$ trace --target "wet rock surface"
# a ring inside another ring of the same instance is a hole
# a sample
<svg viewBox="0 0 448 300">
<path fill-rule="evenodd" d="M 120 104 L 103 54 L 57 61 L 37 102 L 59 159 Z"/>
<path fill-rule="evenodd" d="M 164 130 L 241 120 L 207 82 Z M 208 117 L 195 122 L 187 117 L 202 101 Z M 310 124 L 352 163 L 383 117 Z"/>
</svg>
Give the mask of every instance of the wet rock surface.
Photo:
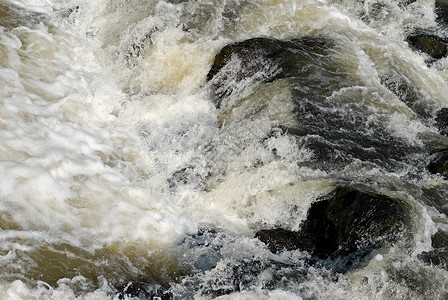
<svg viewBox="0 0 448 300">
<path fill-rule="evenodd" d="M 183 275 L 178 282 L 172 282 L 170 287 L 163 287 L 158 284 L 150 284 L 138 282 L 130 282 L 118 288 L 119 300 L 134 297 L 138 299 L 191 299 L 198 295 L 208 299 L 250 290 L 254 285 L 268 291 L 286 288 L 292 284 L 296 285 L 306 281 L 309 276 L 319 276 L 329 283 L 338 281 L 338 274 L 347 272 L 366 264 L 374 251 L 396 241 L 405 234 L 409 219 L 409 212 L 406 206 L 399 201 L 383 196 L 363 192 L 347 187 L 340 187 L 327 196 L 317 200 L 309 210 L 307 218 L 299 232 L 279 228 L 257 231 L 255 238 L 244 238 L 236 234 L 215 229 L 201 229 L 196 235 L 188 236 L 179 247 L 182 254 Z M 284 251 L 297 249 L 309 252 L 310 256 L 303 256 L 304 260 L 294 261 L 287 258 Z M 275 255 L 264 249 L 265 253 L 253 250 L 264 242 Z M 230 251 L 236 247 L 241 251 Z"/>
<path fill-rule="evenodd" d="M 359 84 L 334 62 L 331 54 L 333 42 L 317 37 L 306 37 L 284 41 L 268 38 L 255 38 L 225 46 L 216 56 L 207 78 L 214 103 L 220 113 L 227 113 L 219 130 L 224 133 L 228 125 L 244 127 L 244 122 L 273 115 L 269 107 L 274 96 L 259 97 L 264 87 L 276 84 L 288 90 L 290 97 L 287 101 L 294 122 L 286 122 L 280 118 L 272 124 L 271 131 L 257 137 L 261 145 L 270 138 L 286 134 L 301 146 L 313 151 L 313 163 L 310 167 L 332 172 L 357 160 L 382 168 L 393 169 L 400 165 L 409 163 L 409 155 L 427 153 L 428 149 L 411 146 L 408 142 L 390 134 L 382 119 L 378 118 L 359 102 L 379 101 L 373 93 Z M 260 247 L 271 256 L 252 255 L 250 251 L 241 255 L 234 255 L 229 249 L 236 246 L 228 245 L 245 238 L 230 233 L 205 229 L 192 236 L 188 236 L 179 248 L 183 254 L 181 283 L 173 282 L 168 292 L 133 283 L 126 291 L 121 290 L 120 295 L 127 293 L 143 299 L 150 297 L 173 297 L 191 298 L 195 295 L 211 298 L 248 290 L 255 285 L 267 290 L 282 288 L 290 282 L 304 282 L 311 272 L 327 275 L 329 283 L 339 275 L 365 266 L 374 255 L 406 236 L 410 231 L 410 208 L 400 200 L 360 189 L 344 186 L 313 202 L 299 232 L 290 230 L 286 227 L 259 230 L 251 241 L 259 245 L 266 244 L 267 248 Z M 417 116 L 433 125 L 435 120 L 441 133 L 445 132 L 448 122 L 443 108 L 435 119 L 431 114 L 435 109 L 422 103 L 421 94 L 403 74 L 397 72 L 380 82 L 412 109 Z M 173 173 L 167 181 L 168 187 L 172 190 L 181 185 L 189 184 L 196 177 L 194 167 L 186 166 Z M 440 247 L 434 251 L 422 254 L 422 260 L 435 261 L 441 265 L 440 256 L 446 254 L 446 248 Z M 300 263 L 284 261 L 278 258 L 287 256 L 289 250 L 300 250 L 303 258 Z M 226 169 L 219 169 L 216 174 L 223 174 Z M 243 143 L 237 147 L 243 149 L 247 145 Z M 436 167 L 434 172 L 445 173 Z"/>
<path fill-rule="evenodd" d="M 448 150 L 442 149 L 433 154 L 432 155 L 431 161 L 427 167 L 430 173 L 442 175 L 446 179 L 448 179 Z M 444 136 L 448 136 L 448 108 L 442 108 L 436 113 L 435 122 L 435 127 L 439 130 L 439 134 Z"/>
<path fill-rule="evenodd" d="M 446 200 L 448 197 L 448 186 L 445 182 L 439 186 L 428 187 L 422 188 L 422 199 L 425 204 L 436 209 L 439 212 L 443 214 L 448 215 L 448 207 L 446 204 Z"/>
<path fill-rule="evenodd" d="M 447 41 L 435 35 L 424 33 L 414 33 L 407 37 L 407 41 L 411 47 L 416 50 L 423 52 L 435 59 L 439 59 L 444 57 L 448 54 Z"/>
<path fill-rule="evenodd" d="M 257 240 L 252 238 L 247 238 L 245 242 L 237 235 L 227 232 L 218 232 L 214 230 L 202 230 L 198 235 L 189 237 L 185 240 L 183 245 L 190 249 L 185 251 L 185 258 L 192 267 L 193 271 L 188 275 L 183 277 L 180 285 L 174 284 L 170 290 L 173 294 L 182 299 L 189 299 L 199 295 L 207 299 L 228 295 L 237 292 L 250 291 L 254 285 L 268 291 L 280 288 L 284 288 L 290 284 L 296 284 L 306 280 L 309 269 L 308 265 L 287 260 L 278 259 L 272 259 L 271 255 L 261 255 L 251 247 L 245 248 L 248 244 L 257 247 L 262 244 Z M 331 277 L 335 274 L 325 269 L 319 269 L 320 276 Z M 203 261 L 211 260 L 216 261 L 212 264 L 207 263 L 204 265 Z M 236 248 L 243 250 L 243 254 L 233 250 Z M 262 251 L 267 253 L 267 249 Z"/>
<path fill-rule="evenodd" d="M 448 151 L 443 151 L 445 152 L 436 153 L 430 164 L 427 167 L 430 173 L 442 175 L 445 179 L 448 179 Z"/>
<path fill-rule="evenodd" d="M 448 270 L 448 233 L 444 231 L 440 230 L 432 236 L 432 244 L 433 250 L 429 251 L 425 251 L 421 253 L 418 257 L 423 261 L 431 265 L 434 265 Z"/>
<path fill-rule="evenodd" d="M 333 170 L 347 165 L 356 160 L 370 162 L 389 170 L 397 169 L 405 162 L 413 161 L 412 154 L 422 152 L 418 146 L 410 145 L 403 140 L 390 134 L 379 119 L 371 118 L 372 114 L 356 105 L 346 101 L 352 101 L 357 97 L 369 97 L 362 92 L 345 95 L 341 95 L 334 99 L 324 99 L 320 101 L 304 99 L 300 97 L 295 98 L 298 109 L 295 117 L 305 129 L 301 131 L 305 133 L 299 142 L 313 151 L 316 166 L 322 169 L 330 171 L 328 163 Z"/>
<path fill-rule="evenodd" d="M 135 299 L 135 298 L 143 300 L 168 300 L 173 299 L 173 295 L 165 289 L 159 285 L 140 282 L 130 282 L 118 287 L 117 291 L 118 299 Z"/>
<path fill-rule="evenodd" d="M 448 3 L 444 1 L 436 1 L 435 4 L 435 11 L 437 15 L 437 20 L 440 24 L 445 25 L 447 25 L 448 23 Z"/>
<path fill-rule="evenodd" d="M 217 280 L 209 280 L 204 287 L 202 291 L 202 295 L 211 295 L 215 297 L 243 290 L 253 284 L 254 279 L 270 266 L 265 262 L 254 260 L 244 260 L 239 264 L 233 264 L 229 263 L 222 267 L 223 270 L 227 270 L 222 274 L 223 276 Z"/>
<path fill-rule="evenodd" d="M 314 203 L 309 210 L 307 218 L 302 225 L 301 230 L 296 232 L 281 228 L 261 230 L 257 232 L 255 236 L 265 243 L 272 252 L 297 249 L 308 252 L 317 259 L 327 259 L 338 260 L 339 265 L 334 268 L 338 271 L 343 271 L 354 267 L 373 251 L 399 239 L 409 223 L 409 210 L 399 201 L 380 195 L 375 195 L 358 191 L 351 188 L 342 187 L 337 189 L 329 196 Z"/>
<path fill-rule="evenodd" d="M 246 80 L 249 83 L 257 82 L 261 83 L 266 82 L 270 82 L 281 78 L 301 76 L 315 76 L 318 69 L 310 63 L 318 57 L 323 58 L 322 62 L 323 64 L 327 50 L 331 45 L 330 41 L 317 37 L 306 37 L 283 41 L 271 38 L 259 37 L 224 46 L 216 56 L 207 77 L 207 81 L 211 81 L 211 87 L 215 104 L 219 109 L 223 97 L 229 96 L 233 93 L 238 90 L 237 86 Z"/>
<path fill-rule="evenodd" d="M 439 130 L 439 133 L 445 136 L 448 136 L 448 108 L 442 108 L 437 112 L 435 120 L 436 122 L 436 126 Z"/>
<path fill-rule="evenodd" d="M 315 158 L 312 166 L 331 171 L 339 167 L 344 167 L 355 159 L 375 163 L 390 170 L 394 170 L 413 160 L 413 155 L 424 151 L 419 145 L 411 145 L 397 136 L 392 136 L 384 126 L 384 120 L 377 119 L 367 107 L 360 104 L 360 99 L 367 103 L 377 101 L 375 95 L 358 86 L 360 83 L 349 75 L 334 59 L 331 54 L 335 42 L 316 37 L 304 37 L 285 41 L 268 38 L 256 38 L 225 46 L 216 56 L 213 64 L 207 76 L 212 93 L 212 100 L 225 116 L 226 122 L 232 122 L 231 117 L 234 111 L 241 115 L 240 120 L 251 118 L 262 110 L 273 110 L 268 102 L 260 103 L 259 88 L 253 93 L 236 101 L 227 100 L 235 93 L 241 94 L 241 89 L 250 87 L 255 88 L 272 81 L 285 80 L 291 95 L 291 113 L 299 126 L 285 125 L 289 134 L 296 136 L 301 147 L 305 147 L 312 150 Z M 428 119 L 430 109 L 423 106 L 411 83 L 403 80 L 398 83 L 394 81 L 389 82 L 390 87 L 420 116 Z M 283 126 L 284 119 L 279 119 L 278 123 Z"/>
<path fill-rule="evenodd" d="M 394 94 L 402 101 L 424 121 L 425 121 L 433 117 L 433 105 L 428 105 L 428 99 L 424 97 L 421 93 L 413 84 L 404 74 L 400 74 L 397 70 L 386 76 L 382 76 L 381 81 L 384 86 Z"/>
<path fill-rule="evenodd" d="M 193 298 L 192 294 L 200 295 L 206 299 L 214 298 L 235 293 L 251 290 L 251 287 L 256 286 L 268 291 L 280 288 L 284 288 L 290 284 L 302 282 L 306 280 L 307 274 L 307 270 L 301 266 L 297 265 L 289 265 L 267 260 L 257 258 L 251 259 L 244 259 L 237 261 L 228 261 L 219 265 L 208 273 L 206 279 L 193 276 L 184 278 L 183 285 L 187 289 L 178 294 L 183 298 Z M 327 271 L 323 270 L 322 276 L 329 276 Z"/>
</svg>

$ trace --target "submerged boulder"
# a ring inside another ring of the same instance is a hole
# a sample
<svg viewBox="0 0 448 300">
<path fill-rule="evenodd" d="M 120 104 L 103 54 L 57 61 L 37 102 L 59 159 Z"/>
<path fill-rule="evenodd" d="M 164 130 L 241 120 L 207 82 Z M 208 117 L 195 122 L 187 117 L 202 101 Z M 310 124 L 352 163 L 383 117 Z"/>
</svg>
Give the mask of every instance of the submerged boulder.
<svg viewBox="0 0 448 300">
<path fill-rule="evenodd" d="M 304 76 L 309 76 L 313 74 L 314 68 L 310 62 L 314 59 L 324 56 L 332 43 L 328 40 L 318 37 L 305 37 L 283 41 L 272 38 L 262 37 L 250 39 L 235 43 L 230 44 L 222 48 L 215 58 L 207 77 L 207 81 L 210 81 L 215 104 L 218 109 L 221 105 L 222 98 L 232 94 L 236 91 L 240 91 L 245 86 L 255 83 L 264 83 L 287 77 Z M 244 86 L 239 89 L 238 90 L 238 85 Z"/>
<path fill-rule="evenodd" d="M 435 120 L 436 124 L 434 125 L 439 129 L 439 133 L 443 135 L 448 136 L 448 108 L 442 108 L 437 112 Z"/>
<path fill-rule="evenodd" d="M 173 295 L 161 286 L 156 284 L 152 284 L 139 282 L 129 282 L 117 288 L 118 293 L 117 294 L 119 299 L 155 299 L 166 300 L 173 299 Z"/>
<path fill-rule="evenodd" d="M 448 52 L 447 41 L 435 35 L 423 33 L 416 33 L 407 37 L 407 41 L 412 48 L 425 53 L 435 59 L 439 59 L 446 56 Z"/>
<path fill-rule="evenodd" d="M 399 72 L 394 70 L 392 73 L 381 77 L 381 81 L 384 86 L 394 94 L 402 101 L 424 121 L 430 119 L 432 116 L 432 111 L 433 107 L 432 103 L 428 103 L 428 98 L 424 96 L 414 84 L 403 74 Z"/>
<path fill-rule="evenodd" d="M 440 230 L 432 236 L 432 243 L 433 250 L 429 251 L 425 251 L 421 253 L 418 257 L 426 263 L 440 267 L 448 270 L 448 233 L 444 231 Z"/>
<path fill-rule="evenodd" d="M 409 223 L 409 210 L 404 204 L 397 200 L 381 195 L 376 195 L 359 191 L 348 187 L 340 187 L 328 196 L 312 204 L 308 212 L 307 218 L 303 223 L 300 231 L 293 231 L 280 228 L 261 230 L 256 233 L 256 237 L 266 244 L 271 251 L 278 252 L 285 250 L 293 250 L 297 249 L 309 252 L 316 261 L 324 259 L 328 259 L 339 262 L 334 269 L 339 272 L 343 272 L 358 265 L 361 261 L 373 251 L 399 239 Z"/>
<path fill-rule="evenodd" d="M 436 1 L 435 2 L 435 10 L 437 17 L 437 21 L 442 24 L 447 26 L 448 22 L 448 5 L 447 1 L 441 0 L 443 1 L 438 0 Z"/>
<path fill-rule="evenodd" d="M 431 174 L 438 174 L 442 175 L 445 179 L 448 179 L 448 151 L 444 151 L 436 154 L 427 168 Z"/>
<path fill-rule="evenodd" d="M 428 171 L 433 174 L 438 174 L 442 175 L 446 179 L 448 179 L 448 150 L 445 149 L 441 151 L 434 154 L 431 161 L 427 167 Z M 448 108 L 441 108 L 437 113 L 435 119 L 435 126 L 439 131 L 440 134 L 444 136 L 448 136 Z"/>
<path fill-rule="evenodd" d="M 311 36 L 288 40 L 280 40 L 263 37 L 255 38 L 227 45 L 218 53 L 207 76 L 208 84 L 211 90 L 211 99 L 219 110 L 218 117 L 220 124 L 242 123 L 265 117 L 281 127 L 288 128 L 287 132 L 295 138 L 300 146 L 312 150 L 313 159 L 304 164 L 333 173 L 338 168 L 343 168 L 355 159 L 376 164 L 389 170 L 400 168 L 414 158 L 411 154 L 422 152 L 418 145 L 410 145 L 405 139 L 391 135 L 383 120 L 370 110 L 367 105 L 361 105 L 359 99 L 363 99 L 362 103 L 377 102 L 377 94 L 367 92 L 358 79 L 350 73 L 334 54 L 340 46 L 336 41 Z M 404 87 L 399 87 L 399 91 L 407 94 L 405 98 L 424 114 L 426 110 L 421 108 L 417 96 L 411 98 L 411 90 L 403 91 Z M 275 94 L 270 93 L 275 89 Z"/>
</svg>

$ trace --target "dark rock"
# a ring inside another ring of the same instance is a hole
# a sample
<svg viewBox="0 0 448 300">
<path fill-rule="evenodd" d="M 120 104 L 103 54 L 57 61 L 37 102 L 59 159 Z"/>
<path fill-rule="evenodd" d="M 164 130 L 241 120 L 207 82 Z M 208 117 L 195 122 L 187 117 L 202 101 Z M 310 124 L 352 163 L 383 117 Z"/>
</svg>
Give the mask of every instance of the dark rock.
<svg viewBox="0 0 448 300">
<path fill-rule="evenodd" d="M 182 283 L 187 286 L 189 290 L 197 290 L 196 295 L 199 294 L 208 298 L 216 298 L 221 296 L 243 291 L 252 290 L 254 286 L 258 287 L 264 290 L 285 289 L 292 283 L 297 285 L 306 281 L 308 274 L 308 269 L 300 264 L 288 264 L 281 262 L 270 260 L 265 260 L 255 257 L 222 263 L 214 269 L 207 273 L 207 277 L 196 280 L 191 280 L 194 278 L 188 278 Z M 330 271 L 322 270 L 321 276 L 334 282 L 334 274 Z"/>
<path fill-rule="evenodd" d="M 220 278 L 214 278 L 208 281 L 201 293 L 204 295 L 212 295 L 215 297 L 224 295 L 243 290 L 253 284 L 254 279 L 263 271 L 267 268 L 266 262 L 255 260 L 244 260 L 239 264 L 232 264 L 228 263 L 223 269 L 226 270 Z"/>
<path fill-rule="evenodd" d="M 440 230 L 441 231 L 436 232 L 432 237 L 432 247 L 437 248 L 435 249 L 443 248 L 447 248 L 448 246 L 448 233 Z"/>
<path fill-rule="evenodd" d="M 435 120 L 436 122 L 435 126 L 439 129 L 439 133 L 443 135 L 448 136 L 448 108 L 442 108 L 437 112 Z"/>
<path fill-rule="evenodd" d="M 448 3 L 440 1 L 436 1 L 435 6 L 435 11 L 437 16 L 436 20 L 440 23 L 444 25 L 448 24 Z"/>
<path fill-rule="evenodd" d="M 258 114 L 270 114 L 274 109 L 270 108 L 272 96 L 264 97 L 259 93 L 268 85 L 276 85 L 272 81 L 283 80 L 277 83 L 279 90 L 285 87 L 292 98 L 284 101 L 291 107 L 291 114 L 267 116 L 276 121 L 280 130 L 296 137 L 299 145 L 312 151 L 313 159 L 302 164 L 334 173 L 339 168 L 343 168 L 355 160 L 373 163 L 392 172 L 414 162 L 416 154 L 425 151 L 417 145 L 410 145 L 407 140 L 391 135 L 389 129 L 384 127 L 384 121 L 364 106 L 359 104 L 359 98 L 374 102 L 376 95 L 365 93 L 365 89 L 347 88 L 363 85 L 331 56 L 338 46 L 335 42 L 316 37 L 305 37 L 285 41 L 268 38 L 256 38 L 225 46 L 216 56 L 210 71 L 207 76 L 212 93 L 212 99 L 227 123 L 249 119 Z M 390 81 L 390 87 L 421 116 L 429 119 L 429 108 L 423 104 L 423 100 L 408 81 Z M 291 126 L 290 120 L 294 118 L 296 124 Z M 289 120 L 280 119 L 288 115 Z M 253 91 L 249 89 L 245 92 L 247 87 L 253 87 Z"/>
<path fill-rule="evenodd" d="M 78 6 L 73 6 L 75 7 L 60 9 L 55 9 L 55 10 L 61 18 L 69 18 L 75 14 L 79 12 L 80 7 Z"/>
<path fill-rule="evenodd" d="M 391 171 L 402 168 L 403 164 L 413 163 L 413 155 L 423 151 L 417 146 L 410 145 L 407 141 L 399 137 L 391 136 L 380 119 L 372 117 L 372 113 L 364 110 L 352 102 L 359 97 L 370 97 L 366 95 L 353 93 L 329 100 L 325 99 L 321 101 L 317 99 L 309 100 L 303 97 L 298 97 L 296 118 L 302 128 L 298 132 L 306 133 L 300 139 L 301 146 L 313 151 L 313 159 L 311 167 L 316 167 L 331 172 L 339 168 L 343 168 L 355 159 L 366 162 L 370 162 Z"/>
<path fill-rule="evenodd" d="M 313 74 L 313 65 L 309 63 L 314 58 L 324 56 L 331 45 L 329 41 L 322 38 L 314 37 L 303 37 L 303 38 L 284 41 L 271 38 L 255 38 L 231 44 L 222 48 L 215 58 L 212 66 L 207 76 L 207 81 L 211 81 L 211 86 L 215 105 L 219 108 L 221 104 L 222 98 L 231 95 L 237 88 L 235 86 L 245 80 L 251 80 L 258 83 L 270 82 L 281 78 L 299 76 L 309 76 Z M 237 67 L 233 69 L 230 63 L 233 59 L 236 63 Z"/>
<path fill-rule="evenodd" d="M 428 166 L 427 168 L 431 174 L 438 174 L 442 175 L 445 179 L 448 179 L 448 151 L 446 151 L 435 154 L 434 157 L 431 162 Z"/>
<path fill-rule="evenodd" d="M 448 215 L 448 207 L 446 199 L 448 199 L 448 183 L 438 184 L 436 185 L 423 187 L 421 190 L 421 197 L 420 197 L 424 204 L 436 209 L 439 213 L 443 214 Z"/>
<path fill-rule="evenodd" d="M 159 29 L 156 25 L 150 29 L 142 35 L 134 38 L 133 41 L 124 47 L 123 52 L 124 58 L 128 67 L 132 67 L 137 64 L 136 59 L 139 58 L 146 47 L 153 42 L 152 37 Z"/>
<path fill-rule="evenodd" d="M 178 4 L 189 1 L 187 0 L 166 0 L 166 2 L 174 4 Z"/>
<path fill-rule="evenodd" d="M 421 51 L 429 55 L 435 59 L 439 59 L 446 56 L 448 52 L 447 41 L 437 36 L 430 34 L 421 33 L 417 33 L 411 35 L 407 37 L 407 41 L 411 47 L 419 51 Z"/>
<path fill-rule="evenodd" d="M 173 295 L 165 289 L 159 285 L 137 282 L 129 282 L 117 288 L 118 290 L 118 298 L 121 299 L 137 298 L 143 300 L 150 300 L 154 299 L 165 300 L 173 299 Z"/>
<path fill-rule="evenodd" d="M 414 86 L 412 82 L 405 76 L 395 71 L 391 76 L 383 76 L 382 80 L 382 84 L 398 97 L 402 101 L 421 118 L 424 120 L 431 118 L 431 105 L 428 104 L 428 99 L 423 96 Z"/>
<path fill-rule="evenodd" d="M 293 250 L 298 249 L 309 252 L 318 257 L 325 258 L 336 251 L 338 247 L 337 242 L 338 236 L 334 222 L 329 219 L 325 212 L 329 209 L 329 201 L 319 201 L 314 203 L 308 212 L 307 220 L 303 223 L 301 231 L 296 232 L 280 228 L 269 230 L 261 230 L 256 233 L 256 237 L 268 245 L 269 249 L 274 252 L 279 252 L 285 250 Z"/>
<path fill-rule="evenodd" d="M 200 276 L 194 276 L 183 278 L 182 286 L 188 290 L 192 294 L 180 293 L 182 299 L 189 298 L 195 298 L 195 295 L 200 295 L 208 299 L 214 298 L 246 290 L 250 290 L 255 286 L 259 286 L 264 289 L 271 290 L 280 286 L 282 281 L 292 282 L 297 276 L 303 281 L 307 274 L 298 268 L 294 268 L 294 274 L 289 274 L 282 270 L 281 264 L 267 260 L 263 260 L 253 257 L 235 261 L 228 261 L 217 266 L 208 272 L 206 277 Z M 273 275 L 266 278 L 262 273 L 268 273 Z"/>
<path fill-rule="evenodd" d="M 181 185 L 193 184 L 199 187 L 203 188 L 204 180 L 208 178 L 211 175 L 208 173 L 202 173 L 197 171 L 194 166 L 191 165 L 180 169 L 172 174 L 172 176 L 167 179 L 168 186 L 171 190 Z"/>
<path fill-rule="evenodd" d="M 426 251 L 421 253 L 423 254 L 418 255 L 419 259 L 428 264 L 437 266 L 441 268 L 447 269 L 448 261 L 448 249 L 444 248 L 445 249 L 435 249 L 431 251 L 426 252 Z"/>
<path fill-rule="evenodd" d="M 417 1 L 418 0 L 400 0 L 399 2 L 398 0 L 399 6 L 404 7 L 409 5 Z"/>
<path fill-rule="evenodd" d="M 171 177 L 167 179 L 168 185 L 169 183 L 169 188 L 173 188 L 180 184 L 187 184 L 188 182 L 188 178 L 189 178 L 191 174 L 189 174 L 193 171 L 194 167 L 190 166 L 181 169 L 175 172 Z"/>
<path fill-rule="evenodd" d="M 433 250 L 429 251 L 422 252 L 418 257 L 423 261 L 429 264 L 437 266 L 448 270 L 448 233 L 444 231 L 439 230 L 439 231 L 435 233 L 432 237 L 432 244 Z"/>
<path fill-rule="evenodd" d="M 318 260 L 327 259 L 338 261 L 338 266 L 333 268 L 339 273 L 358 266 L 360 262 L 374 250 L 382 247 L 400 238 L 409 223 L 409 211 L 400 201 L 384 196 L 361 192 L 350 188 L 345 187 L 337 189 L 328 196 L 312 204 L 308 212 L 307 218 L 304 222 L 300 231 L 296 232 L 284 229 L 259 230 L 255 236 L 265 243 L 271 251 L 276 252 L 284 250 L 293 250 L 297 249 L 308 252 Z"/>
<path fill-rule="evenodd" d="M 187 276 L 182 277 L 179 285 L 173 284 L 170 290 L 173 294 L 175 299 L 191 299 L 203 296 L 208 299 L 243 291 L 252 290 L 254 286 L 259 287 L 264 290 L 287 289 L 290 284 L 299 285 L 307 280 L 309 269 L 309 264 L 302 260 L 285 260 L 270 256 L 258 256 L 259 250 L 232 251 L 228 253 L 234 246 L 226 248 L 234 242 L 246 238 L 245 236 L 235 235 L 229 232 L 208 230 L 199 230 L 197 235 L 187 237 L 182 244 L 182 265 L 194 266 Z M 336 280 L 334 272 L 322 268 L 317 271 L 322 277 L 332 281 Z M 209 258 L 205 264 L 201 261 L 204 256 Z M 225 253 L 220 253 L 223 246 Z M 317 270 L 312 269 L 313 275 Z M 210 264 L 210 257 L 214 263 Z M 198 263 L 202 266 L 197 267 Z"/>
</svg>

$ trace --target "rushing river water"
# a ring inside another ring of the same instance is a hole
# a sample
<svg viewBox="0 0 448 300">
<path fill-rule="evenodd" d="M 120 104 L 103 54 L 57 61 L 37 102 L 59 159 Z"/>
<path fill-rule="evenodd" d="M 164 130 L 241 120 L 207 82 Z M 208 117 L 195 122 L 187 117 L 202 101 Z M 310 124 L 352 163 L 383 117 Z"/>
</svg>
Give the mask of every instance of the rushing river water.
<svg viewBox="0 0 448 300">
<path fill-rule="evenodd" d="M 448 105 L 448 58 L 433 59 L 409 46 L 406 37 L 422 29 L 444 38 L 448 31 L 438 20 L 432 0 L 206 0 L 0 0 L 0 299 L 119 299 L 122 286 L 131 283 L 147 284 L 144 289 L 163 290 L 176 299 L 208 298 L 237 299 L 444 299 L 448 296 L 447 245 L 433 246 L 431 236 L 448 230 L 448 185 L 443 176 L 427 171 L 434 153 L 448 147 L 448 140 L 435 126 L 436 111 Z M 339 274 L 327 268 L 306 264 L 307 252 L 298 250 L 273 253 L 254 235 L 257 230 L 281 227 L 298 231 L 312 203 L 342 183 L 398 199 L 411 208 L 411 224 L 408 236 L 386 246 L 358 267 Z M 257 84 L 258 74 L 240 82 L 230 80 L 232 94 L 217 103 L 211 91 L 218 80 L 206 81 L 215 56 L 225 45 L 257 37 L 267 37 L 283 40 L 315 36 L 332 42 L 327 55 L 310 56 L 310 64 L 323 71 Z M 438 266 L 424 259 L 425 252 L 442 261 Z M 288 134 L 279 125 L 302 133 Z"/>
</svg>

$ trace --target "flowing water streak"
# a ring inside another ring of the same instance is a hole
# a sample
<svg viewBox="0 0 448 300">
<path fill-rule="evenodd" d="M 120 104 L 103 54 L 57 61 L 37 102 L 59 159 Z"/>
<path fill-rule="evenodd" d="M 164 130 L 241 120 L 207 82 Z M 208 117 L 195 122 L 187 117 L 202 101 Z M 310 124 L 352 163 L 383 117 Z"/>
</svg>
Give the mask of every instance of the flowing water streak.
<svg viewBox="0 0 448 300">
<path fill-rule="evenodd" d="M 366 0 L 362 7 L 352 1 L 280 0 L 241 1 L 130 1 L 103 0 L 91 2 L 30 0 L 16 1 L 0 0 L 0 116 L 0 293 L 10 299 L 72 299 L 78 296 L 90 299 L 113 298 L 113 287 L 130 280 L 164 283 L 173 282 L 195 263 L 205 269 L 195 280 L 198 285 L 220 277 L 226 270 L 226 264 L 253 256 L 268 261 L 272 256 L 250 235 L 261 223 L 265 226 L 285 225 L 297 230 L 312 201 L 329 192 L 340 179 L 364 177 L 365 184 L 411 203 L 416 213 L 414 239 L 396 246 L 371 261 L 366 267 L 332 280 L 330 272 L 311 268 L 305 278 L 298 276 L 281 288 L 265 291 L 253 287 L 227 298 L 277 298 L 378 299 L 417 297 L 437 298 L 447 284 L 446 270 L 425 266 L 416 257 L 421 251 L 430 249 L 430 234 L 438 227 L 446 228 L 446 217 L 423 201 L 419 187 L 445 186 L 440 178 L 423 173 L 420 182 L 405 177 L 413 165 L 392 172 L 356 162 L 334 173 L 305 165 L 314 156 L 310 149 L 298 147 L 294 139 L 285 135 L 271 137 L 264 148 L 258 140 L 272 129 L 272 116 L 294 125 L 296 121 L 291 116 L 291 90 L 285 82 L 272 83 L 247 95 L 249 104 L 272 100 L 274 104 L 251 119 L 234 112 L 224 115 L 215 109 L 207 94 L 205 79 L 216 52 L 227 43 L 257 36 L 269 36 L 283 39 L 306 35 L 320 35 L 337 40 L 334 57 L 351 75 L 355 86 L 333 92 L 331 101 L 347 101 L 346 107 L 367 113 L 373 124 L 383 122 L 392 136 L 405 139 L 412 145 L 430 144 L 424 137 L 433 135 L 435 130 L 381 84 L 381 75 L 404 74 L 424 95 L 425 105 L 435 109 L 448 103 L 447 72 L 428 68 L 423 57 L 409 50 L 403 41 L 407 31 L 421 24 L 435 24 L 433 9 L 428 1 L 416 1 L 404 12 L 394 3 L 384 1 L 389 9 L 377 14 Z M 217 260 L 213 271 L 203 266 L 199 250 L 185 248 L 184 238 L 197 232 L 198 227 L 224 228 L 229 234 L 216 239 L 219 255 L 205 254 Z M 177 282 L 176 291 L 189 297 L 190 281 Z M 346 97 L 351 93 L 365 95 L 355 107 Z M 363 9 L 369 12 L 364 22 L 356 16 Z M 281 257 L 286 261 L 302 262 L 299 253 L 297 257 Z M 446 58 L 437 63 L 442 70 Z M 267 269 L 266 278 L 275 276 Z M 273 148 L 280 159 L 272 157 Z"/>
</svg>

